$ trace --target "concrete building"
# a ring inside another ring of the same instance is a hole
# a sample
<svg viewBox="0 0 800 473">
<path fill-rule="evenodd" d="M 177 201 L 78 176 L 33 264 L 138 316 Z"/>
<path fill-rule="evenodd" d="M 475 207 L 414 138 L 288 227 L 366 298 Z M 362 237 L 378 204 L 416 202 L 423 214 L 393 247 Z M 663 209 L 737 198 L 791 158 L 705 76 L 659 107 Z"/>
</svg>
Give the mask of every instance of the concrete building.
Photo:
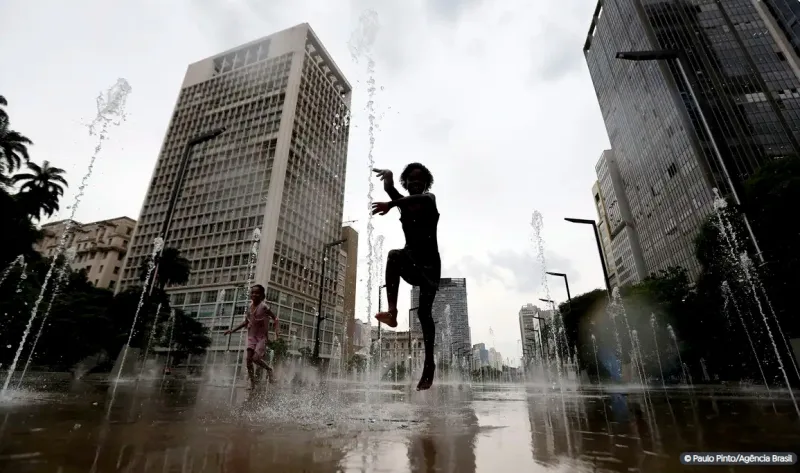
<svg viewBox="0 0 800 473">
<path fill-rule="evenodd" d="M 353 347 L 354 352 L 363 352 L 369 349 L 371 342 L 372 332 L 372 328 L 369 323 L 357 319 L 354 322 Z"/>
<path fill-rule="evenodd" d="M 518 318 L 520 327 L 520 338 L 522 349 L 522 362 L 524 364 L 541 355 L 538 348 L 539 338 L 538 333 L 539 325 L 540 309 L 536 306 L 530 303 L 522 306 L 518 314 Z"/>
<path fill-rule="evenodd" d="M 173 305 L 198 318 L 213 331 L 210 353 L 227 348 L 227 338 L 221 334 L 234 321 L 242 317 L 248 302 L 248 285 L 255 282 L 267 286 L 267 299 L 280 319 L 281 333 L 295 347 L 313 345 L 319 289 L 323 286 L 321 356 L 330 358 L 335 340 L 345 340 L 345 287 L 346 251 L 340 247 L 323 250 L 327 244 L 341 238 L 349 125 L 346 121 L 351 99 L 351 87 L 308 24 L 301 24 L 189 65 L 143 205 L 124 270 L 122 286 L 136 284 L 138 266 L 149 257 L 166 214 L 170 192 L 178 177 L 179 164 L 188 140 L 219 127 L 226 127 L 224 134 L 191 149 L 189 166 L 181 181 L 182 191 L 173 215 L 170 233 L 164 237 L 168 247 L 177 247 L 193 266 L 188 285 L 168 288 Z M 321 275 L 324 256 L 339 263 L 327 264 Z M 225 290 L 225 296 L 217 303 L 219 291 Z M 260 228 L 260 239 L 253 234 Z"/>
<path fill-rule="evenodd" d="M 766 161 L 800 152 L 800 80 L 788 56 L 797 56 L 786 48 L 786 34 L 776 37 L 757 0 L 665 0 L 655 1 L 609 0 L 598 2 L 583 49 L 631 212 L 633 226 L 639 236 L 646 273 L 681 265 L 695 275 L 700 270 L 692 249 L 696 233 L 712 209 L 713 187 L 730 194 L 731 188 L 719 161 L 724 162 L 734 188 L 741 191 L 742 183 Z M 685 52 L 684 68 L 693 87 L 689 88 L 674 60 L 634 62 L 616 58 L 619 51 L 679 50 Z M 699 98 L 711 135 L 707 133 L 694 97 Z"/>
<path fill-rule="evenodd" d="M 640 242 L 619 169 L 612 150 L 604 150 L 595 167 L 598 179 L 593 189 L 593 195 L 598 215 L 602 246 L 608 268 L 611 287 L 633 284 L 645 278 L 647 274 Z"/>
<path fill-rule="evenodd" d="M 347 342 L 347 354 L 351 356 L 356 351 L 354 347 L 356 318 L 355 317 L 356 306 L 358 251 L 358 232 L 350 226 L 344 226 L 342 229 L 341 238 L 347 240 L 342 246 L 345 255 L 344 282 L 344 316 L 346 324 Z"/>
<path fill-rule="evenodd" d="M 501 352 L 495 350 L 495 348 L 490 348 L 488 355 L 489 361 L 488 365 L 493 369 L 500 371 L 503 371 L 504 361 Z"/>
<path fill-rule="evenodd" d="M 441 278 L 439 289 L 435 298 L 432 312 L 436 328 L 436 335 L 435 350 L 441 359 L 446 359 L 452 355 L 458 358 L 471 356 L 472 349 L 468 310 L 466 280 L 462 278 Z M 411 312 L 410 319 L 412 332 L 421 332 L 418 318 L 416 314 L 416 309 L 419 305 L 419 287 L 413 287 L 411 293 Z M 449 306 L 449 319 L 447 316 Z"/>
<path fill-rule="evenodd" d="M 472 370 L 480 370 L 481 368 L 489 366 L 489 352 L 486 348 L 485 343 L 479 343 L 472 346 Z"/>
<path fill-rule="evenodd" d="M 421 333 L 411 331 L 409 339 L 409 331 L 395 331 L 387 329 L 381 331 L 381 361 L 385 366 L 389 366 L 399 363 L 405 363 L 407 367 L 407 361 L 410 355 L 412 363 L 411 366 L 412 371 L 421 369 L 424 363 L 424 347 Z"/>
<path fill-rule="evenodd" d="M 73 270 L 85 270 L 90 283 L 99 288 L 116 289 L 133 230 L 136 224 L 136 220 L 126 217 L 120 217 L 112 219 L 83 224 L 74 221 L 67 237 L 65 248 L 75 248 L 76 256 L 71 266 Z M 36 251 L 46 257 L 52 256 L 56 253 L 59 242 L 67 228 L 68 221 L 63 220 L 46 224 L 41 227 L 43 238 L 33 246 Z"/>
</svg>

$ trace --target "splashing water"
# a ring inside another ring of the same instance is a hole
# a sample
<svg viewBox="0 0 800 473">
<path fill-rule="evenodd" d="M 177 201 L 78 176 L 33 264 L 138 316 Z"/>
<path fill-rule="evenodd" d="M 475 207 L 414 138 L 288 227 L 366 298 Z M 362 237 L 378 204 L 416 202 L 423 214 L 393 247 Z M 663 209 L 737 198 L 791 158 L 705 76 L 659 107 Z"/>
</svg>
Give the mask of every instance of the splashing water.
<svg viewBox="0 0 800 473">
<path fill-rule="evenodd" d="M 169 329 L 168 336 L 168 340 L 166 345 L 167 349 L 167 352 L 164 369 L 162 373 L 162 381 L 161 379 L 162 386 L 165 379 L 167 371 L 170 367 L 172 346 L 174 332 L 174 328 L 176 316 L 175 317 L 176 312 L 173 308 L 170 312 L 170 316 L 168 320 Z"/>
<path fill-rule="evenodd" d="M 376 41 L 380 26 L 377 13 L 373 10 L 366 10 L 360 17 L 358 27 L 352 34 L 349 44 L 352 60 L 357 63 L 362 57 L 367 59 L 367 68 L 368 99 L 366 107 L 369 123 L 368 174 L 368 193 L 367 198 L 368 202 L 367 237 L 368 260 L 367 277 L 367 322 L 371 327 L 373 314 L 372 309 L 372 295 L 374 283 L 374 273 L 375 257 L 373 249 L 373 238 L 374 228 L 372 210 L 374 186 L 372 178 L 375 165 L 374 156 L 376 124 L 375 97 L 377 90 L 375 86 L 375 62 L 372 56 L 372 49 Z"/>
<path fill-rule="evenodd" d="M 683 362 L 676 335 L 671 325 L 667 323 L 666 328 L 670 337 L 673 342 L 682 370 L 684 378 L 684 382 L 689 385 L 689 377 L 686 371 L 686 366 L 684 362 Z"/>
<path fill-rule="evenodd" d="M 124 111 L 127 99 L 132 89 L 125 79 L 118 79 L 116 83 L 104 93 L 100 94 L 97 98 L 97 115 L 89 126 L 89 136 L 97 136 L 98 140 L 91 157 L 87 171 L 82 180 L 70 209 L 70 214 L 66 220 L 64 231 L 61 236 L 49 268 L 42 283 L 42 287 L 31 311 L 31 315 L 12 363 L 7 374 L 2 393 L 7 391 L 32 325 L 54 272 L 58 258 L 64 253 L 68 238 L 72 233 L 75 215 L 82 199 L 97 158 L 107 137 L 108 130 L 111 125 L 118 126 L 125 118 Z"/>
<path fill-rule="evenodd" d="M 542 236 L 543 222 L 543 215 L 538 211 L 534 211 L 532 216 L 531 225 L 533 229 L 533 238 L 536 244 L 537 258 L 540 263 L 541 269 L 541 279 L 547 300 L 552 300 L 549 286 L 547 280 L 547 267 L 544 246 L 544 241 Z M 558 337 L 555 330 L 551 330 L 553 341 L 556 348 L 556 362 L 561 400 L 567 444 L 569 453 L 572 453 L 571 435 L 569 423 L 566 412 L 566 405 L 564 397 L 562 366 L 559 343 Z M 556 324 L 559 317 L 557 308 L 553 302 L 553 323 Z"/>
<path fill-rule="evenodd" d="M 15 267 L 20 266 L 25 263 L 24 256 L 19 254 L 7 267 L 3 272 L 0 278 L 0 287 L 7 278 L 10 273 Z"/>
<path fill-rule="evenodd" d="M 17 390 L 21 385 L 35 353 L 36 348 L 45 326 L 55 300 L 60 293 L 63 282 L 67 279 L 71 266 L 75 259 L 77 252 L 76 247 L 72 247 L 66 250 L 63 264 L 59 270 L 55 285 L 46 309 L 44 313 L 36 336 L 30 350 L 23 369 L 17 384 Z"/>
</svg>

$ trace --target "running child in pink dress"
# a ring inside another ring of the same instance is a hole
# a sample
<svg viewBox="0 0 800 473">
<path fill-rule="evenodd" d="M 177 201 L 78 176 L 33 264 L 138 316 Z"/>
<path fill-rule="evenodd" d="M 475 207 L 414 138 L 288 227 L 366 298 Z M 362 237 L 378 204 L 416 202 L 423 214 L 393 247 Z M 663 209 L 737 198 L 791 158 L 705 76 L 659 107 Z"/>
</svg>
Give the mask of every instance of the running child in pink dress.
<svg viewBox="0 0 800 473">
<path fill-rule="evenodd" d="M 252 286 L 250 293 L 251 303 L 244 321 L 236 327 L 226 331 L 224 335 L 230 335 L 247 326 L 247 354 L 246 363 L 251 389 L 256 388 L 257 382 L 254 372 L 254 364 L 266 370 L 269 380 L 273 382 L 273 375 L 272 368 L 264 361 L 268 339 L 269 321 L 273 323 L 276 339 L 279 334 L 278 318 L 271 310 L 265 301 L 265 288 L 259 284 Z"/>
</svg>

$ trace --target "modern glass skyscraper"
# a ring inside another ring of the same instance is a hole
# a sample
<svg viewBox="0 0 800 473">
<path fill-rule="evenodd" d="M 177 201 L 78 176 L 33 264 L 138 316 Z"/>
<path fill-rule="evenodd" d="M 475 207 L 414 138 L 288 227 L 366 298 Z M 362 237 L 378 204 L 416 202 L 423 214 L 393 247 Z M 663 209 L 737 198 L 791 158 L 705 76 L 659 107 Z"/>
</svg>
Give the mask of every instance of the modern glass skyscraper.
<svg viewBox="0 0 800 473">
<path fill-rule="evenodd" d="M 347 253 L 337 246 L 323 253 L 324 246 L 341 238 L 349 125 L 345 120 L 350 106 L 351 88 L 308 24 L 302 24 L 189 65 L 150 184 L 127 257 L 121 288 L 139 284 L 139 266 L 147 260 L 166 214 L 169 196 L 176 179 L 185 144 L 193 137 L 220 126 L 228 128 L 224 134 L 193 149 L 165 246 L 178 248 L 193 266 L 187 285 L 167 288 L 174 304 L 213 329 L 212 351 L 226 349 L 227 339 L 220 333 L 242 318 L 247 302 L 248 283 L 258 283 L 267 287 L 267 298 L 281 320 L 281 331 L 293 349 L 312 348 L 320 284 L 323 288 L 323 321 L 321 355 L 330 356 L 335 338 L 344 343 L 344 273 Z M 260 229 L 257 259 L 251 261 L 254 229 Z M 330 259 L 321 275 L 322 257 Z M 233 338 L 233 349 L 240 347 L 238 335 Z"/>
<path fill-rule="evenodd" d="M 432 312 L 436 328 L 436 351 L 440 357 L 454 355 L 460 358 L 464 357 L 468 359 L 471 355 L 471 340 L 467 299 L 466 279 L 460 278 L 441 278 L 439 289 L 435 298 Z M 416 311 L 412 309 L 410 319 L 412 332 L 422 333 Z M 419 287 L 413 287 L 411 294 L 411 307 L 416 309 L 419 305 Z M 449 321 L 446 315 L 448 305 L 450 309 Z M 449 334 L 450 344 L 445 343 Z"/>
<path fill-rule="evenodd" d="M 719 163 L 720 156 L 737 188 L 767 160 L 797 153 L 800 125 L 800 81 L 787 60 L 787 52 L 770 32 L 768 25 L 752 0 L 602 0 L 595 10 L 584 51 L 641 245 L 646 268 L 649 273 L 677 265 L 696 271 L 698 266 L 693 254 L 693 238 L 712 207 L 712 187 L 729 190 Z M 616 59 L 619 51 L 677 50 L 685 54 L 685 67 L 704 109 L 712 135 L 719 147 L 719 158 L 701 124 L 697 108 L 674 60 L 638 62 Z"/>
</svg>

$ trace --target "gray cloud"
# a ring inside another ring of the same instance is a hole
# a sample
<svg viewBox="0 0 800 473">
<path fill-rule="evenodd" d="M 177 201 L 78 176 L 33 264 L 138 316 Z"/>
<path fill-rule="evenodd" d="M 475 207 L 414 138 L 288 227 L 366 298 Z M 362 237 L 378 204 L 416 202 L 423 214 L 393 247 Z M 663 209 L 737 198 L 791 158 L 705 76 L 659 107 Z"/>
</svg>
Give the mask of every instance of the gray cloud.
<svg viewBox="0 0 800 473">
<path fill-rule="evenodd" d="M 531 82 L 536 82 L 540 81 L 555 82 L 579 70 L 583 60 L 582 50 L 583 38 L 576 27 L 568 28 L 553 22 L 549 22 L 532 38 L 532 58 Z"/>
<path fill-rule="evenodd" d="M 457 21 L 463 12 L 480 4 L 483 0 L 427 0 L 426 5 L 429 11 L 436 17 L 449 21 Z"/>
<path fill-rule="evenodd" d="M 521 252 L 507 249 L 488 253 L 488 262 L 482 262 L 471 256 L 467 256 L 459 260 L 455 265 L 448 267 L 443 275 L 445 277 L 455 277 L 452 275 L 461 275 L 473 280 L 480 285 L 497 282 L 503 285 L 510 291 L 525 294 L 535 294 L 541 287 L 544 270 L 541 264 L 535 256 L 529 252 Z M 574 271 L 569 260 L 554 253 L 546 252 L 546 258 L 547 270 L 563 272 L 569 275 L 573 283 L 580 281 L 580 274 Z M 511 279 L 505 276 L 510 273 Z"/>
</svg>

